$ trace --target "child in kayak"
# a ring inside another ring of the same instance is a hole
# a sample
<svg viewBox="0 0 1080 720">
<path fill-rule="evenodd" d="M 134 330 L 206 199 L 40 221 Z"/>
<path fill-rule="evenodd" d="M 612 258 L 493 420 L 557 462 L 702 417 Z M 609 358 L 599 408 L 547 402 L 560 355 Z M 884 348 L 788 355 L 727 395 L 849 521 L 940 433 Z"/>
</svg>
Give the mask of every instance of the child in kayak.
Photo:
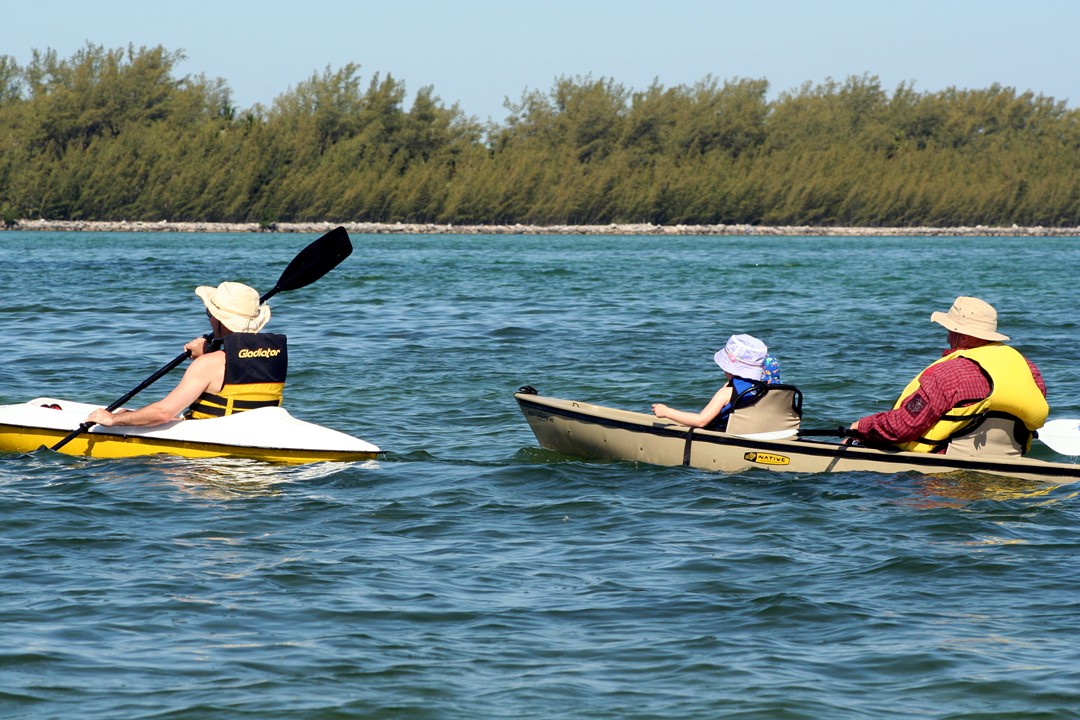
<svg viewBox="0 0 1080 720">
<path fill-rule="evenodd" d="M 669 419 L 690 427 L 725 430 L 729 416 L 734 409 L 732 401 L 745 391 L 756 387 L 780 383 L 779 363 L 768 352 L 767 346 L 757 338 L 745 333 L 730 336 L 724 348 L 715 353 L 714 360 L 726 374 L 727 381 L 715 394 L 708 404 L 699 412 L 680 411 L 661 403 L 652 404 L 652 412 L 659 418 Z M 759 394 L 749 393 L 737 403 L 736 407 L 752 403 Z"/>
</svg>

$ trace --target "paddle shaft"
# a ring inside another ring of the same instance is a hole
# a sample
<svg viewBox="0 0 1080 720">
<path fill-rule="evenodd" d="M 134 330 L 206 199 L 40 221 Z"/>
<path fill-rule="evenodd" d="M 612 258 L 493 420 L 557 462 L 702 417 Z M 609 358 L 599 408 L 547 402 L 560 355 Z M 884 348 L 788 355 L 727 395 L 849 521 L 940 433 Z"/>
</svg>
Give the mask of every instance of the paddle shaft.
<svg viewBox="0 0 1080 720">
<path fill-rule="evenodd" d="M 808 436 L 828 436 L 851 437 L 855 434 L 848 428 L 841 426 L 835 428 L 825 429 L 799 429 L 797 433 L 799 437 Z"/>
<path fill-rule="evenodd" d="M 275 286 L 260 298 L 260 305 L 279 292 L 292 290 L 307 286 L 325 275 L 351 254 L 352 248 L 344 227 L 338 227 L 315 241 L 301 251 L 285 269 Z M 135 396 L 181 364 L 190 356 L 187 350 L 158 370 L 133 389 L 106 407 L 110 413 L 122 406 Z M 84 422 L 50 449 L 57 451 L 96 423 Z M 206 341 L 213 341 L 213 332 L 203 336 Z"/>
<path fill-rule="evenodd" d="M 1062 455 L 1071 456 L 1080 456 L 1080 419 L 1072 419 L 1064 418 L 1047 422 L 1040 430 L 1036 431 L 1035 437 L 1052 450 Z M 855 437 L 856 433 L 845 427 L 841 426 L 831 429 L 799 429 L 798 437 L 825 436 Z"/>
</svg>

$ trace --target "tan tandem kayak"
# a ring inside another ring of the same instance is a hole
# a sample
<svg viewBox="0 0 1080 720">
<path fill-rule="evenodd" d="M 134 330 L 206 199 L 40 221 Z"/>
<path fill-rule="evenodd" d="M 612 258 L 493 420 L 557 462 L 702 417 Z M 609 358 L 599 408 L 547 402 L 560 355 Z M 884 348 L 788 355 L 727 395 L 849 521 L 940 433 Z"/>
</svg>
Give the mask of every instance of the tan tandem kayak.
<svg viewBox="0 0 1080 720">
<path fill-rule="evenodd" d="M 884 473 L 916 472 L 931 474 L 968 471 L 1060 484 L 1080 479 L 1080 465 L 1017 457 L 960 456 L 890 451 L 796 437 L 792 431 L 741 436 L 683 426 L 648 414 L 522 392 L 513 395 L 542 448 L 580 458 L 637 462 L 668 466 L 687 466 L 704 470 L 739 473 L 753 468 L 783 472 L 817 473 L 866 471 Z"/>
</svg>

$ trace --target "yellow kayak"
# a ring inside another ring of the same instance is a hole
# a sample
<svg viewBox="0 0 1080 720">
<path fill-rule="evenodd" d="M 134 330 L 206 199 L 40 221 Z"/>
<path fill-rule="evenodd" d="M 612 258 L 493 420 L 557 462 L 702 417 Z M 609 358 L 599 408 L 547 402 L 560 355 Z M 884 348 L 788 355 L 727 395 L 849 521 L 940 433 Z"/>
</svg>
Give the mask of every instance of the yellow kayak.
<svg viewBox="0 0 1080 720">
<path fill-rule="evenodd" d="M 283 407 L 268 407 L 213 419 L 179 420 L 162 425 L 143 427 L 107 427 L 96 425 L 74 438 L 59 450 L 63 454 L 99 458 L 118 458 L 162 454 L 193 458 L 238 457 L 285 463 L 306 463 L 324 461 L 356 461 L 376 458 L 381 452 L 377 446 L 344 433 L 294 418 Z M 51 447 L 74 431 L 97 406 L 52 398 L 38 398 L 27 402 L 0 406 L 0 451 L 25 453 Z"/>
</svg>

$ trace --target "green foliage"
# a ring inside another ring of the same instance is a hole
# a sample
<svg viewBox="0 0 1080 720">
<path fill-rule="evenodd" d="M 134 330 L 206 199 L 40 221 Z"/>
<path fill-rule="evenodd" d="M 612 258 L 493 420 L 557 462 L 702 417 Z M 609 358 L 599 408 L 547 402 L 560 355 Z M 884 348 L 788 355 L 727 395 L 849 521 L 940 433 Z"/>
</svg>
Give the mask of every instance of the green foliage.
<svg viewBox="0 0 1080 720">
<path fill-rule="evenodd" d="M 19 100 L 22 96 L 23 86 L 22 73 L 15 60 L 10 56 L 0 55 L 0 106 Z"/>
<path fill-rule="evenodd" d="M 287 221 L 356 221 L 515 224 L 596 223 L 857 225 L 861 226 L 1080 225 L 1080 114 L 1052 99 L 1003 87 L 920 93 L 905 84 L 886 92 L 876 77 L 864 75 L 803 86 L 769 101 L 766 80 L 705 78 L 692 86 L 664 87 L 656 83 L 635 92 L 607 78 L 562 77 L 547 92 L 531 91 L 509 104 L 505 123 L 483 127 L 455 106 L 446 107 L 430 87 L 421 88 L 406 108 L 406 85 L 389 75 L 362 79 L 357 65 L 320 71 L 279 96 L 269 108 L 236 109 L 224 80 L 175 75 L 183 56 L 160 47 L 111 50 L 89 44 L 68 59 L 37 51 L 26 68 L 0 55 L 0 188 L 6 226 L 21 218 L 256 222 L 265 230 Z"/>
</svg>

